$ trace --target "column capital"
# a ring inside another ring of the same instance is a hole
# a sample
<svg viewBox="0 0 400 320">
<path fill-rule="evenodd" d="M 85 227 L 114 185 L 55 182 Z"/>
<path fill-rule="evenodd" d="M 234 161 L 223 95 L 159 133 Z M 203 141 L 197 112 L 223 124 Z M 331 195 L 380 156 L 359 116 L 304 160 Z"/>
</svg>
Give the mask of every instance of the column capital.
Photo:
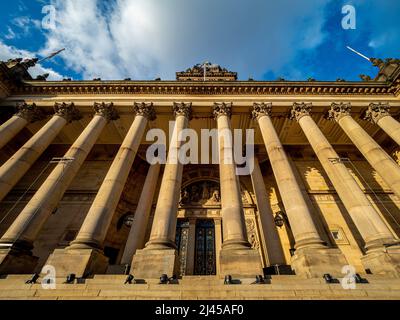
<svg viewBox="0 0 400 320">
<path fill-rule="evenodd" d="M 24 102 L 17 104 L 17 112 L 15 116 L 22 118 L 31 123 L 42 120 L 46 118 L 46 116 L 42 109 L 38 108 L 35 103 L 29 104 L 28 104 Z"/>
<path fill-rule="evenodd" d="M 220 103 L 214 103 L 213 112 L 214 118 L 217 119 L 221 116 L 226 116 L 230 118 L 232 115 L 232 104 L 231 102 L 227 103 L 224 102 Z"/>
<path fill-rule="evenodd" d="M 290 116 L 289 117 L 290 120 L 294 120 L 299 121 L 302 117 L 306 116 L 310 116 L 310 114 L 312 107 L 312 103 L 306 103 L 302 102 L 300 103 L 294 102 L 293 105 Z"/>
<path fill-rule="evenodd" d="M 156 118 L 156 114 L 154 108 L 153 103 L 147 103 L 143 102 L 139 103 L 135 102 L 134 105 L 134 111 L 136 115 L 137 116 L 141 116 L 145 117 L 150 121 L 154 121 Z"/>
<path fill-rule="evenodd" d="M 254 120 L 258 120 L 260 118 L 264 116 L 270 116 L 272 111 L 272 103 L 254 103 L 253 106 L 252 115 L 251 115 Z"/>
<path fill-rule="evenodd" d="M 173 106 L 173 110 L 175 117 L 182 116 L 183 116 L 190 120 L 192 119 L 192 103 L 176 102 L 174 102 Z"/>
<path fill-rule="evenodd" d="M 375 124 L 377 124 L 379 120 L 383 118 L 383 117 L 390 116 L 390 108 L 389 104 L 380 102 L 378 103 L 371 103 L 368 108 L 363 119 L 369 121 Z"/>
<path fill-rule="evenodd" d="M 113 106 L 113 103 L 104 103 L 106 102 L 98 103 L 96 102 L 95 101 L 94 106 L 95 115 L 101 116 L 105 118 L 108 121 L 116 120 L 120 118 L 117 112 Z"/>
<path fill-rule="evenodd" d="M 349 103 L 342 103 L 344 102 L 337 103 L 333 102 L 331 105 L 331 108 L 328 113 L 328 117 L 326 117 L 330 120 L 333 120 L 337 122 L 342 118 L 346 116 L 350 116 L 351 112 L 351 104 Z"/>
<path fill-rule="evenodd" d="M 82 119 L 82 116 L 79 110 L 75 107 L 74 103 L 64 103 L 66 102 L 60 103 L 56 102 L 54 106 L 54 109 L 55 115 L 62 117 L 69 123 L 73 121 Z"/>
</svg>

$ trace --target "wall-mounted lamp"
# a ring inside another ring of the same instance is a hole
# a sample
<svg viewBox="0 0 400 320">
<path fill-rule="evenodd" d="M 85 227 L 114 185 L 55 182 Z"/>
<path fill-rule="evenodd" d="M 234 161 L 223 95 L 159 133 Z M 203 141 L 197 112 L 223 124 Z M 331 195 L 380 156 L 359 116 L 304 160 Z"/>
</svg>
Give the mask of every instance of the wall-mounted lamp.
<svg viewBox="0 0 400 320">
<path fill-rule="evenodd" d="M 276 226 L 280 228 L 285 224 L 285 220 L 284 213 L 281 211 L 279 211 L 275 213 L 274 222 Z"/>
</svg>

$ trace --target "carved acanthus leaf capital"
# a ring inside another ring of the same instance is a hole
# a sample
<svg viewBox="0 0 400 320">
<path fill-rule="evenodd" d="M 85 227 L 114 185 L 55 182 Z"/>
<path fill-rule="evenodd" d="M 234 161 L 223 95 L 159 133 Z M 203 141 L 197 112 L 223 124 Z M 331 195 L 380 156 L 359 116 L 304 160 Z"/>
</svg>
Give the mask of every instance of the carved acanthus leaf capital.
<svg viewBox="0 0 400 320">
<path fill-rule="evenodd" d="M 79 110 L 75 107 L 74 103 L 68 103 L 62 102 L 64 103 L 59 103 L 55 102 L 54 109 L 55 115 L 62 117 L 69 123 L 73 121 L 82 119 L 82 116 Z"/>
<path fill-rule="evenodd" d="M 342 102 L 338 103 L 332 103 L 331 105 L 331 109 L 329 110 L 327 118 L 330 120 L 333 120 L 338 122 L 340 119 L 346 116 L 350 116 L 351 110 L 351 104 L 349 103 L 345 103 Z"/>
<path fill-rule="evenodd" d="M 156 113 L 154 108 L 153 103 L 147 103 L 144 102 L 140 103 L 135 103 L 134 106 L 134 111 L 137 116 L 141 116 L 145 117 L 150 121 L 154 121 L 156 118 Z"/>
<path fill-rule="evenodd" d="M 29 104 L 28 104 L 24 102 L 22 103 L 17 104 L 17 113 L 14 115 L 22 118 L 31 123 L 42 120 L 46 118 L 46 115 L 43 110 L 37 107 L 35 103 Z"/>
<path fill-rule="evenodd" d="M 304 116 L 309 116 L 312 108 L 312 103 L 303 103 L 305 102 L 299 103 L 295 102 L 294 104 L 293 102 L 293 108 L 292 108 L 290 116 L 289 115 L 290 120 L 294 120 L 298 121 Z"/>
<path fill-rule="evenodd" d="M 113 106 L 113 103 L 103 103 L 105 102 L 99 103 L 95 102 L 94 105 L 95 114 L 103 117 L 108 121 L 116 120 L 119 119 L 119 116 L 117 112 Z"/>
<path fill-rule="evenodd" d="M 389 104 L 385 103 L 371 103 L 368 108 L 368 109 L 365 114 L 364 119 L 373 123 L 377 124 L 379 120 L 383 118 L 383 117 L 390 116 L 390 108 Z"/>
<path fill-rule="evenodd" d="M 215 119 L 219 119 L 217 118 L 221 116 L 226 116 L 230 118 L 232 115 L 232 103 L 228 103 L 222 102 L 224 103 L 215 103 L 213 109 L 213 114 Z"/>
<path fill-rule="evenodd" d="M 257 120 L 263 116 L 270 116 L 272 111 L 272 103 L 255 103 L 253 104 L 252 117 L 253 119 L 257 119 Z"/>
<path fill-rule="evenodd" d="M 192 119 L 192 104 L 190 103 L 179 102 L 174 102 L 173 109 L 173 110 L 175 117 L 182 116 L 183 116 L 190 120 Z"/>
</svg>

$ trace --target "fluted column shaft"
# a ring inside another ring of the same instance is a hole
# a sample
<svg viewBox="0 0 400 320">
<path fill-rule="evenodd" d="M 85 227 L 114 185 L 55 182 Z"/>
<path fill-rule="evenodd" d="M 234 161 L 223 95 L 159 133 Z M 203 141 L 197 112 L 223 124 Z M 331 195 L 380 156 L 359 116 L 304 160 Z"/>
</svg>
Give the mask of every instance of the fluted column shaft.
<svg viewBox="0 0 400 320">
<path fill-rule="evenodd" d="M 295 245 L 296 249 L 303 247 L 308 247 L 312 246 L 319 247 L 323 247 L 323 241 L 320 237 L 311 215 L 286 155 L 282 145 L 272 123 L 269 115 L 270 111 L 270 106 L 261 106 L 261 109 L 255 109 L 253 112 L 254 117 L 258 119 L 258 122 L 272 167 L 277 184 L 291 227 L 292 232 L 295 240 Z"/>
<path fill-rule="evenodd" d="M 43 114 L 40 109 L 37 108 L 35 104 L 29 105 L 24 103 L 17 106 L 18 112 L 11 118 L 2 125 L 0 127 L 0 149 L 2 148 L 13 138 L 30 122 L 34 122 L 40 120 L 44 118 Z"/>
<path fill-rule="evenodd" d="M 371 103 L 365 115 L 365 119 L 370 121 L 376 124 L 392 138 L 396 143 L 400 145 L 400 123 L 393 118 L 389 113 L 390 107 L 388 104 L 376 103 Z"/>
<path fill-rule="evenodd" d="M 0 168 L 0 202 L 24 175 L 50 144 L 67 123 L 80 117 L 72 105 L 68 105 L 64 104 L 57 107 L 56 114 L 20 149 Z"/>
<path fill-rule="evenodd" d="M 400 198 L 400 168 L 394 160 L 373 140 L 351 116 L 350 113 L 351 107 L 349 103 L 347 104 L 341 103 L 339 104 L 333 103 L 329 115 L 330 118 L 336 121 L 358 149 L 364 156 L 370 164 L 382 178 L 393 192 Z"/>
<path fill-rule="evenodd" d="M 254 192 L 256 199 L 257 207 L 260 217 L 265 244 L 267 252 L 268 265 L 284 264 L 285 260 L 280 241 L 279 236 L 277 232 L 274 220 L 272 211 L 269 206 L 269 202 L 265 185 L 263 177 L 261 171 L 258 159 L 256 157 L 254 160 L 254 168 L 251 174 L 251 178 Z"/>
<path fill-rule="evenodd" d="M 95 108 L 97 112 L 95 116 L 65 155 L 65 161 L 61 161 L 54 169 L 42 185 L 22 211 L 1 239 L 0 243 L 20 243 L 31 247 L 43 225 L 56 207 L 71 183 L 87 156 L 99 137 L 107 122 L 116 118 L 116 114 L 113 110 L 111 105 L 104 105 L 96 104 Z"/>
<path fill-rule="evenodd" d="M 183 165 L 178 158 L 180 148 L 185 142 L 180 140 L 180 133 L 188 127 L 189 120 L 191 117 L 191 104 L 174 104 L 174 109 L 176 120 L 169 149 L 168 159 L 165 167 L 154 217 L 149 241 L 146 245 L 146 250 L 176 248 L 175 238 L 177 219 L 177 215 L 179 203 L 183 171 Z"/>
<path fill-rule="evenodd" d="M 378 213 L 373 207 L 368 199 L 348 170 L 342 162 L 338 161 L 339 157 L 335 151 L 309 114 L 311 108 L 311 104 L 295 104 L 292 113 L 292 117 L 297 119 L 302 129 L 339 196 L 362 236 L 365 242 L 365 248 L 368 250 L 372 248 L 379 247 L 386 243 L 390 243 L 395 241 L 392 234 Z"/>
<path fill-rule="evenodd" d="M 152 105 L 136 104 L 135 109 L 136 116 L 112 164 L 82 225 L 76 238 L 70 245 L 69 249 L 102 248 L 104 241 L 114 213 L 119 201 L 124 187 L 146 128 L 148 121 L 155 118 Z"/>
<path fill-rule="evenodd" d="M 161 165 L 158 163 L 150 166 L 141 194 L 135 213 L 134 219 L 129 234 L 124 251 L 121 261 L 121 264 L 130 264 L 137 249 L 143 249 L 145 242 L 145 236 L 150 216 L 155 192 L 160 172 Z"/>
<path fill-rule="evenodd" d="M 218 135 L 219 159 L 220 184 L 221 192 L 221 213 L 223 228 L 223 240 L 222 249 L 238 248 L 236 249 L 244 248 L 248 249 L 251 246 L 248 241 L 246 231 L 241 193 L 239 179 L 236 173 L 236 166 L 234 162 L 233 151 L 233 141 L 231 125 L 231 104 L 215 104 L 214 109 L 214 115 L 217 121 Z"/>
</svg>

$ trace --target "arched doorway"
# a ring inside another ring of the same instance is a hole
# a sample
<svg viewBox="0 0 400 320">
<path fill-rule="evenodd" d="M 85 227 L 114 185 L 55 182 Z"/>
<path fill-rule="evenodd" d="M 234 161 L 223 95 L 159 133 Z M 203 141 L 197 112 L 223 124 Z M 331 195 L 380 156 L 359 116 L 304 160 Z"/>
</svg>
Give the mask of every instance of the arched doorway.
<svg viewBox="0 0 400 320">
<path fill-rule="evenodd" d="M 221 211 L 221 198 L 218 167 L 204 166 L 189 168 L 185 169 L 181 191 L 181 196 L 177 216 L 176 243 L 178 247 L 180 276 L 193 275 L 220 275 L 220 253 L 222 246 L 223 233 Z M 248 230 L 249 241 L 251 239 L 255 249 L 259 249 L 258 226 L 255 215 L 255 205 L 245 185 L 241 185 L 242 191 L 242 201 L 245 209 L 246 221 L 250 220 L 254 223 L 247 225 L 251 227 L 254 226 L 253 230 Z"/>
</svg>

